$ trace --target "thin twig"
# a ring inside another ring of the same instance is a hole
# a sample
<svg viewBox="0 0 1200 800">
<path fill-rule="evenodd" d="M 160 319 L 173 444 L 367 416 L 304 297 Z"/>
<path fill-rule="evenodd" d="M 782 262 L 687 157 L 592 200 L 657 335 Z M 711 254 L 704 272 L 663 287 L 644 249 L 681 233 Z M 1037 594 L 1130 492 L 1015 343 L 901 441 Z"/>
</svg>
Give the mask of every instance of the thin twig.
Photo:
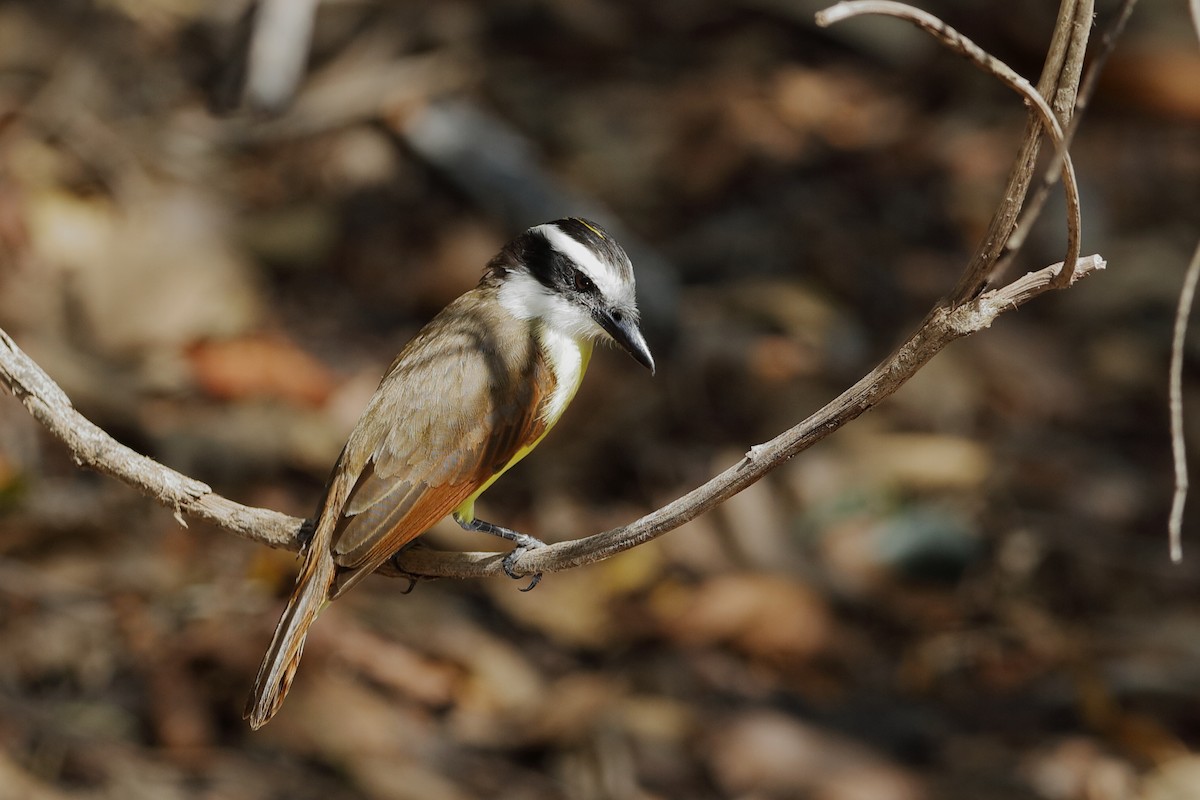
<svg viewBox="0 0 1200 800">
<path fill-rule="evenodd" d="M 1067 252 L 1064 263 L 1072 266 L 1079 255 L 1081 246 L 1081 218 L 1078 187 L 1071 158 L 1066 151 L 1063 131 L 1058 118 L 1045 99 L 1029 82 L 1004 63 L 989 54 L 968 38 L 933 15 L 905 4 L 886 0 L 851 0 L 821 11 L 816 16 L 818 25 L 823 27 L 854 17 L 864 15 L 883 15 L 896 17 L 911 22 L 932 35 L 947 47 L 962 55 L 982 70 L 992 75 L 1020 94 L 1039 114 L 1044 127 L 1054 143 L 1061 161 L 1060 171 L 1064 186 L 1067 210 Z M 1065 269 L 1060 276 L 1060 288 L 1068 284 L 1074 269 Z"/>
<path fill-rule="evenodd" d="M 1188 488 L 1187 450 L 1183 427 L 1183 401 L 1182 378 L 1185 338 L 1197 284 L 1200 279 L 1200 245 L 1199 243 L 1187 270 L 1179 298 L 1175 322 L 1169 376 L 1169 406 L 1173 456 L 1175 475 L 1175 485 L 1168 525 L 1170 557 L 1174 563 L 1182 562 L 1182 523 Z M 1200 38 L 1200 0 L 1190 0 L 1189 4 L 1193 23 L 1198 38 Z"/>
<path fill-rule="evenodd" d="M 1004 191 L 987 229 L 962 275 L 949 296 L 951 305 L 958 305 L 974 297 L 986 286 L 994 266 L 1016 225 L 1033 177 L 1039 153 L 1042 127 L 1036 113 L 1031 110 L 1022 138 L 1022 144 L 1010 170 Z M 1059 12 L 1037 88 L 1042 97 L 1062 97 L 1071 91 L 1073 75 L 1066 67 L 1069 50 L 1081 51 L 1087 39 L 1092 5 L 1091 0 L 1061 0 Z"/>
<path fill-rule="evenodd" d="M 1185 339 L 1197 283 L 1200 278 L 1200 244 L 1198 244 L 1187 271 L 1179 299 L 1175 321 L 1169 376 L 1169 402 L 1172 446 L 1175 474 L 1175 487 L 1168 525 L 1170 553 L 1173 562 L 1178 563 L 1182 561 L 1181 532 L 1184 508 L 1188 491 L 1188 472 L 1186 460 L 1186 446 L 1183 427 L 1183 400 L 1182 379 Z"/>
<path fill-rule="evenodd" d="M 1116 15 L 1109 23 L 1099 38 L 1099 44 L 1083 77 L 1072 113 L 1064 131 L 1065 148 L 1069 149 L 1098 84 L 1098 79 L 1114 49 L 1138 0 L 1124 0 Z M 1047 168 L 1041 183 L 1027 204 L 1012 234 L 1005 245 L 1003 253 L 988 277 L 988 284 L 995 282 L 1006 272 L 1025 243 L 1031 230 L 1041 213 L 1060 172 L 1060 165 L 1056 155 Z M 1192 1 L 1200 5 L 1200 0 Z"/>
</svg>

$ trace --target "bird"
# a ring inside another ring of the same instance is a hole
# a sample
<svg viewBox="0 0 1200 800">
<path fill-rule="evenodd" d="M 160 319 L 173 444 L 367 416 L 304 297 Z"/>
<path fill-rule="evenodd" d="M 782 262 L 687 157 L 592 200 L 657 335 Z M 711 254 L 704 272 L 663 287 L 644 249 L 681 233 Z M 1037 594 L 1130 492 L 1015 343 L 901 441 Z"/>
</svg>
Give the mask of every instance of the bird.
<svg viewBox="0 0 1200 800">
<path fill-rule="evenodd" d="M 479 283 L 446 306 L 411 339 L 394 359 L 349 436 L 328 479 L 293 592 L 281 616 L 243 713 L 253 730 L 264 726 L 280 709 L 298 667 L 308 630 L 323 608 L 386 562 L 447 514 L 465 529 L 498 535 L 515 545 L 502 562 L 506 574 L 517 579 L 514 564 L 523 552 L 543 546 L 539 539 L 480 519 L 475 514 L 476 500 L 504 473 L 536 447 L 561 416 L 579 389 L 596 341 L 612 341 L 654 374 L 655 363 L 640 326 L 632 263 L 622 247 L 597 223 L 581 218 L 565 218 L 531 227 L 504 245 L 486 266 Z"/>
</svg>

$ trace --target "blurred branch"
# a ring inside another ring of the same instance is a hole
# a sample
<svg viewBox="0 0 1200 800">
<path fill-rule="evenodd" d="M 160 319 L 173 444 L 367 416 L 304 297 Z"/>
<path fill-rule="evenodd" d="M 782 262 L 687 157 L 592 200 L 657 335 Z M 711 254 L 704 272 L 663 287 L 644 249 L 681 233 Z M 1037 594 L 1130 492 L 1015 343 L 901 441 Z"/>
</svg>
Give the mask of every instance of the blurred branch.
<svg viewBox="0 0 1200 800">
<path fill-rule="evenodd" d="M 423 161 L 431 166 L 493 218 L 503 221 L 508 228 L 522 229 L 535 221 L 559 217 L 563 207 L 600 222 L 623 246 L 637 267 L 639 305 L 653 341 L 667 338 L 676 330 L 679 311 L 679 271 L 648 243 L 622 223 L 604 204 L 592 197 L 571 190 L 541 164 L 531 143 L 510 125 L 465 99 L 431 102 L 419 111 L 393 123 L 396 131 Z"/>
<path fill-rule="evenodd" d="M 823 408 L 776 438 L 751 448 L 744 459 L 696 489 L 631 524 L 585 538 L 561 542 L 522 554 L 515 569 L 529 574 L 563 570 L 598 561 L 656 538 L 718 505 L 890 396 L 951 341 L 985 329 L 1000 315 L 1052 289 L 1062 288 L 1106 265 L 1098 254 L 1079 259 L 1078 197 L 1069 158 L 1065 156 L 1062 127 L 1074 105 L 1091 11 L 1091 0 L 1064 0 L 1039 90 L 935 17 L 898 3 L 867 1 L 839 4 L 818 17 L 822 25 L 861 13 L 888 13 L 911 20 L 1019 92 L 1035 107 L 1035 125 L 1029 130 L 993 224 L 1001 224 L 1002 234 L 971 260 L 950 302 L 936 305 L 913 334 L 873 370 Z M 0 379 L 40 422 L 67 445 L 78 463 L 122 480 L 175 511 L 182 524 L 184 514 L 205 519 L 246 538 L 275 547 L 299 550 L 303 542 L 303 521 L 275 512 L 241 506 L 213 493 L 208 486 L 169 469 L 121 445 L 79 414 L 59 387 L 0 330 Z M 1070 211 L 1067 261 L 1027 274 L 1002 288 L 980 293 L 983 282 L 1007 242 L 1029 186 L 1041 127 L 1047 129 L 1063 154 L 1062 170 Z M 406 551 L 380 571 L 386 574 L 466 578 L 502 574 L 502 555 L 491 553 L 445 553 L 419 548 Z"/>
<path fill-rule="evenodd" d="M 1182 562 L 1182 525 L 1184 508 L 1189 488 L 1187 461 L 1187 450 L 1183 427 L 1183 397 L 1182 380 L 1185 340 L 1197 283 L 1200 278 L 1200 244 L 1198 244 L 1188 268 L 1179 298 L 1175 322 L 1169 376 L 1169 407 L 1173 457 L 1175 473 L 1175 485 L 1168 525 L 1170 558 L 1176 563 Z M 1190 0 L 1190 8 L 1193 25 L 1200 39 L 1200 0 Z"/>
<path fill-rule="evenodd" d="M 308 55 L 315 14 L 319 0 L 260 0 L 256 8 L 253 35 L 250 43 L 249 60 L 243 99 L 249 106 L 268 111 L 276 111 L 289 104 L 303 75 Z"/>
<path fill-rule="evenodd" d="M 310 136 L 365 120 L 373 120 L 396 114 L 401 109 L 417 107 L 444 93 L 460 90 L 471 82 L 474 67 L 459 56 L 442 51 L 410 55 L 397 59 L 390 52 L 389 43 L 382 34 L 374 34 L 309 76 L 304 88 L 285 111 L 269 119 L 244 117 L 226 126 L 225 134 L 233 143 L 266 142 Z"/>
<path fill-rule="evenodd" d="M 1183 410 L 1182 379 L 1185 339 L 1197 283 L 1200 278 L 1200 244 L 1198 244 L 1188 268 L 1180 295 L 1176 315 L 1169 375 L 1169 403 L 1173 458 L 1175 470 L 1175 487 L 1168 525 L 1170 554 L 1173 562 L 1182 562 L 1181 533 L 1184 507 L 1188 491 L 1188 472 L 1186 460 L 1186 444 L 1183 428 Z"/>
</svg>

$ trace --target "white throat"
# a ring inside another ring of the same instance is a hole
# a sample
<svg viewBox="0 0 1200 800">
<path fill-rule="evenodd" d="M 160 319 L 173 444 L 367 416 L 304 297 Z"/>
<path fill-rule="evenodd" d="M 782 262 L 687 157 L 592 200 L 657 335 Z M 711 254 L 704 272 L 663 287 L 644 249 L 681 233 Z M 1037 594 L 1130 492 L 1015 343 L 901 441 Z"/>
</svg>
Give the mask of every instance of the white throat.
<svg viewBox="0 0 1200 800">
<path fill-rule="evenodd" d="M 505 276 L 499 288 L 498 297 L 500 304 L 517 319 L 533 321 L 539 345 L 556 380 L 555 392 L 546 400 L 543 416 L 548 425 L 552 425 L 563 413 L 579 386 L 590 359 L 594 339 L 604 333 L 585 311 L 549 290 L 528 273 L 515 271 Z"/>
</svg>

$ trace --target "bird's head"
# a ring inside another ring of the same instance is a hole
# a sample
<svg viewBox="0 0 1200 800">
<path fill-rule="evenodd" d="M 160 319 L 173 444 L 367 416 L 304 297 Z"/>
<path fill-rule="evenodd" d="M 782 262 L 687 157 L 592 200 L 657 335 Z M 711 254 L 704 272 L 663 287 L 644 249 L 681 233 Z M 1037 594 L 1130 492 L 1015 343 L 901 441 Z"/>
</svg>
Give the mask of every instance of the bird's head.
<svg viewBox="0 0 1200 800">
<path fill-rule="evenodd" d="M 489 266 L 489 273 L 499 280 L 499 300 L 509 312 L 521 319 L 538 319 L 549 328 L 576 339 L 593 339 L 607 336 L 653 373 L 654 361 L 640 328 L 632 265 L 623 248 L 597 224 L 580 218 L 567 218 L 532 227 L 507 244 Z"/>
</svg>

